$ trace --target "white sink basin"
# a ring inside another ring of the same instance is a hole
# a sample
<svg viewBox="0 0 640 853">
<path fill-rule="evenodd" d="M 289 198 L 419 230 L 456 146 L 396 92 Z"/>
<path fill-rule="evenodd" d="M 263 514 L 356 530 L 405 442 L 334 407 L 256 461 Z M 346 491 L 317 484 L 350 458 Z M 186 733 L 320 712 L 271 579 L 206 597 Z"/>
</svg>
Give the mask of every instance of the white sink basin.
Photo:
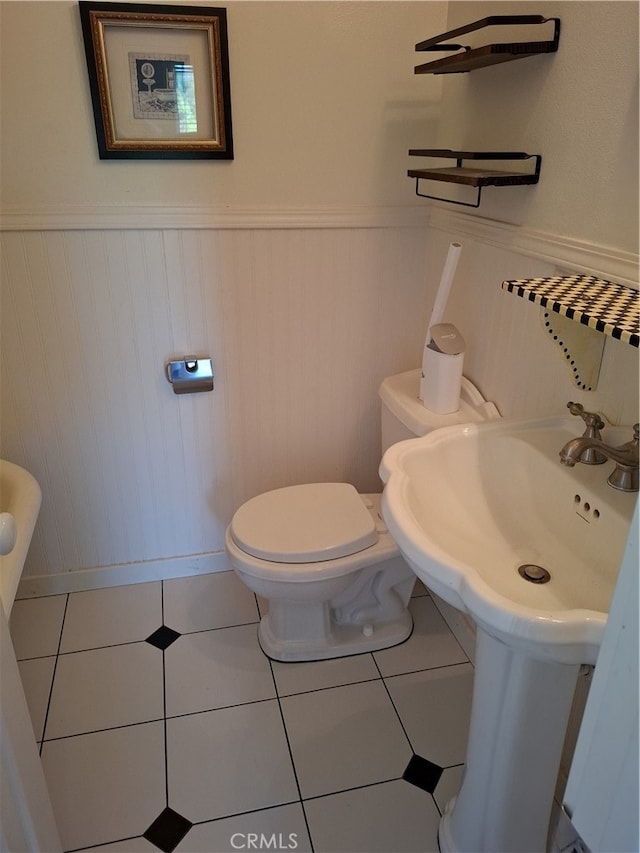
<svg viewBox="0 0 640 853">
<path fill-rule="evenodd" d="M 0 560 L 0 598 L 7 620 L 10 614 L 39 511 L 41 502 L 41 491 L 38 483 L 31 474 L 19 466 L 5 460 L 0 460 L 0 519 L 2 523 L 2 536 Z M 16 541 L 12 544 L 14 530 Z"/>
<path fill-rule="evenodd" d="M 555 785 L 580 664 L 595 663 L 630 527 L 637 494 L 617 491 L 605 482 L 615 463 L 567 468 L 559 460 L 560 449 L 581 431 L 575 418 L 548 418 L 454 426 L 391 447 L 383 457 L 380 472 L 385 485 L 381 507 L 388 527 L 408 563 L 427 586 L 453 606 L 470 614 L 477 623 L 474 689 L 465 771 L 460 792 L 448 805 L 439 825 L 439 849 L 444 853 L 524 853 L 545 849 Z M 521 576 L 518 568 L 531 563 L 551 573 L 547 583 L 533 583 Z M 603 436 L 608 445 L 621 445 L 633 437 L 630 427 L 605 430 Z"/>
<path fill-rule="evenodd" d="M 581 433 L 575 418 L 548 418 L 525 421 L 503 420 L 485 424 L 455 426 L 391 447 L 382 459 L 381 474 L 384 482 L 383 513 L 391 532 L 408 562 L 426 585 L 456 608 L 467 612 L 493 636 L 529 650 L 537 656 L 567 663 L 595 663 L 637 495 L 617 491 L 605 482 L 615 463 L 569 468 L 559 462 L 559 451 L 567 441 Z M 551 580 L 539 584 L 526 581 L 517 570 L 528 563 L 548 570 Z M 608 444 L 619 445 L 631 438 L 632 427 L 605 429 L 603 437 Z"/>
</svg>

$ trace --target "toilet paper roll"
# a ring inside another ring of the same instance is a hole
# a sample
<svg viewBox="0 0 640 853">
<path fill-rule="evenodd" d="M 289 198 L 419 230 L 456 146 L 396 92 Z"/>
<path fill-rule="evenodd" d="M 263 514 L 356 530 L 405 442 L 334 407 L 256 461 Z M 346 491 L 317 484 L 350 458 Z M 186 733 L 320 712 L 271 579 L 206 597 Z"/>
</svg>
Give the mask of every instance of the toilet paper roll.
<svg viewBox="0 0 640 853">
<path fill-rule="evenodd" d="M 464 352 L 452 355 L 440 352 L 430 347 L 425 347 L 423 353 L 422 375 L 420 383 L 420 398 L 427 409 L 439 414 L 447 414 L 457 412 L 460 406 L 460 393 L 463 370 Z"/>
</svg>

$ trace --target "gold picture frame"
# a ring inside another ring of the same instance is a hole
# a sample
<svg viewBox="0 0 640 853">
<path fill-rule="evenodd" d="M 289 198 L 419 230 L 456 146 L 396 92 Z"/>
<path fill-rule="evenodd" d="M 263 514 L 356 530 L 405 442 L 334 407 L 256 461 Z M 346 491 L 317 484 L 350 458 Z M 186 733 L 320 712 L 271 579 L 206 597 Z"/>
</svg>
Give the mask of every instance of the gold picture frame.
<svg viewBox="0 0 640 853">
<path fill-rule="evenodd" d="M 79 4 L 100 159 L 233 159 L 233 150 L 226 8 L 96 2 L 83 0 Z"/>
</svg>

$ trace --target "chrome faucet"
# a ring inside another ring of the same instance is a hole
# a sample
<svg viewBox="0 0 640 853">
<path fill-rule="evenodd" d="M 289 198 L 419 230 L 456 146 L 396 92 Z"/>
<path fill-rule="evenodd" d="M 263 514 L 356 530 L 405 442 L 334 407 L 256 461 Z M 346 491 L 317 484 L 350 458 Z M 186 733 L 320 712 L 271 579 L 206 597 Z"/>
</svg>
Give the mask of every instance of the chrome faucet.
<svg viewBox="0 0 640 853">
<path fill-rule="evenodd" d="M 606 426 L 601 417 L 596 413 L 587 412 L 581 404 L 569 401 L 567 407 L 572 415 L 580 416 L 583 420 L 586 427 L 582 437 L 601 440 L 602 436 L 600 431 Z M 589 465 L 603 464 L 607 458 L 605 455 L 590 447 L 582 455 L 580 459 L 581 463 Z"/>
<path fill-rule="evenodd" d="M 610 460 L 616 463 L 616 467 L 607 480 L 608 484 L 621 491 L 630 492 L 639 491 L 639 442 L 640 424 L 636 423 L 634 427 L 634 436 L 632 440 L 618 447 L 612 447 L 606 444 L 600 439 L 585 435 L 568 441 L 560 451 L 560 460 L 562 464 L 572 467 L 578 462 L 582 461 L 583 455 L 591 450 L 597 451 Z"/>
</svg>

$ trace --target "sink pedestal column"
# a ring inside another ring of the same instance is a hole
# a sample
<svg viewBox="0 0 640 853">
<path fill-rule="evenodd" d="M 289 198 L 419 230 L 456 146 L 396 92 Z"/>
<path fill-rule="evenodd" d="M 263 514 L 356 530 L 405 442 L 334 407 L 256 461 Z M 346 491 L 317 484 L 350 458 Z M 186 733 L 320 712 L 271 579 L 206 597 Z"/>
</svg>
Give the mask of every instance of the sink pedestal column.
<svg viewBox="0 0 640 853">
<path fill-rule="evenodd" d="M 547 836 L 553 798 L 565 734 L 580 666 L 535 659 L 516 648 L 506 645 L 478 627 L 474 689 L 468 747 L 462 786 L 458 795 L 447 807 L 439 827 L 439 841 L 441 853 L 541 853 L 547 849 Z"/>
</svg>

